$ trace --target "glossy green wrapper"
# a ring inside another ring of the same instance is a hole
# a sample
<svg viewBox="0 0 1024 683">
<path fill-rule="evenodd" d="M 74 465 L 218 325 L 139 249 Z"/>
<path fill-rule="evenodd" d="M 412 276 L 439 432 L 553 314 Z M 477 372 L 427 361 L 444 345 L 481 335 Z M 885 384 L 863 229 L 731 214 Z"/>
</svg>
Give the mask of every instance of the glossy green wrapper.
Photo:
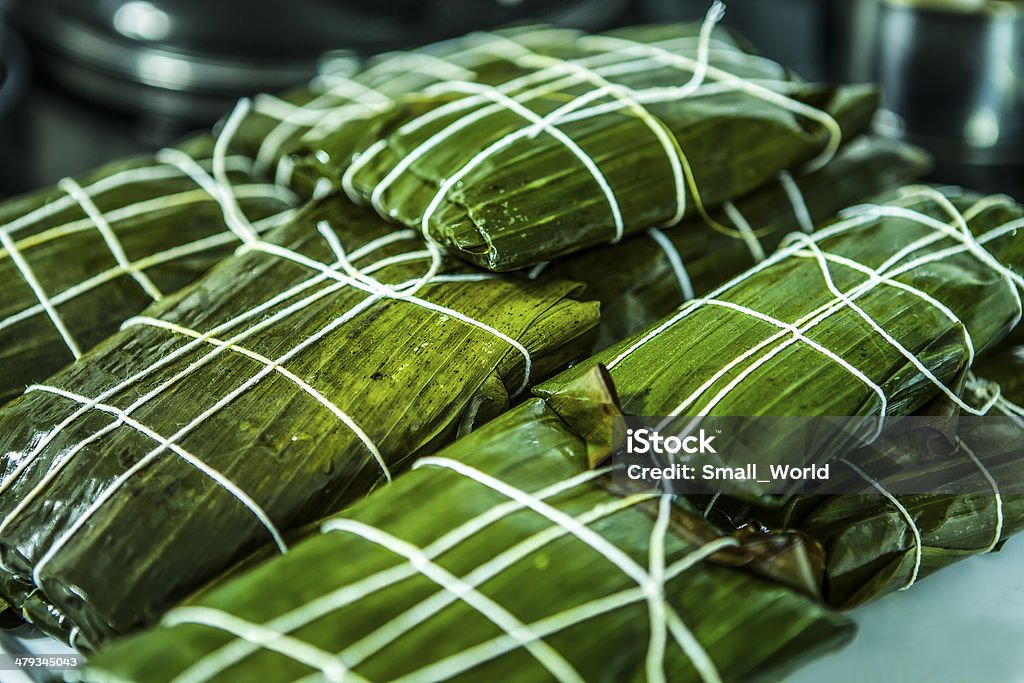
<svg viewBox="0 0 1024 683">
<path fill-rule="evenodd" d="M 588 444 L 546 403 L 535 398 L 433 456 L 420 460 L 414 470 L 322 526 L 322 533 L 302 542 L 287 556 L 274 559 L 170 612 L 159 627 L 116 644 L 94 656 L 84 675 L 87 681 L 240 681 L 258 678 L 269 683 L 342 676 L 352 680 L 549 680 L 620 681 L 624 680 L 721 681 L 775 680 L 808 659 L 847 642 L 853 625 L 781 585 L 714 561 L 715 554 L 733 548 L 735 540 L 714 535 L 698 542 L 676 528 L 707 526 L 685 508 L 647 495 L 619 497 L 601 486 L 601 472 L 586 471 Z M 642 585 L 651 580 L 657 588 L 656 597 L 646 599 Z M 597 400 L 587 410 L 601 411 Z"/>
<path fill-rule="evenodd" d="M 877 423 L 876 415 L 907 415 L 927 404 L 964 372 L 972 351 L 982 353 L 1003 338 L 1020 317 L 1014 279 L 1024 264 L 1024 241 L 1015 226 L 1022 209 L 1007 198 L 948 197 L 933 188 L 907 188 L 901 197 L 886 203 L 864 205 L 844 214 L 844 220 L 811 235 L 792 234 L 788 245 L 752 269 L 700 299 L 683 305 L 675 314 L 538 387 L 541 396 L 553 393 L 599 363 L 608 367 L 626 414 L 647 417 L 720 415 L 759 416 L 861 416 L 865 429 Z M 766 429 L 752 421 L 737 438 L 754 446 L 768 465 L 805 446 L 799 436 Z M 842 451 L 849 438 L 839 430 L 834 441 L 823 443 L 821 452 L 807 453 L 810 462 L 824 463 Z M 762 496 L 756 481 L 746 482 L 751 497 L 767 504 L 784 504 L 786 496 Z M 955 217 L 962 218 L 973 239 L 965 236 Z M 984 257 L 974 251 L 977 241 L 985 247 Z"/>
<path fill-rule="evenodd" d="M 703 295 L 770 255 L 788 233 L 798 230 L 810 231 L 829 223 L 840 210 L 914 180 L 926 173 L 931 162 L 925 153 L 911 146 L 879 138 L 865 137 L 852 142 L 821 170 L 778 179 L 712 215 L 713 225 L 698 217 L 671 229 L 648 231 L 617 244 L 597 247 L 550 263 L 539 271 L 585 283 L 585 297 L 601 302 L 601 325 L 595 351 L 603 350 L 672 313 L 689 298 Z"/>
<path fill-rule="evenodd" d="M 433 451 L 507 408 L 513 395 L 588 351 L 598 319 L 597 304 L 575 301 L 580 285 L 561 279 L 526 280 L 485 273 L 429 250 L 416 233 L 397 230 L 340 196 L 312 203 L 292 222 L 227 259 L 200 281 L 126 322 L 123 330 L 0 411 L 0 594 L 46 630 L 66 636 L 76 628 L 77 644 L 89 646 L 150 622 L 172 604 L 254 550 L 268 544 L 285 549 L 287 531 L 345 507 L 394 476 L 417 454 Z"/>
<path fill-rule="evenodd" d="M 632 28 L 598 36 L 556 30 L 538 47 L 512 36 L 484 35 L 497 60 L 479 80 L 444 82 L 398 100 L 392 107 L 364 125 L 377 127 L 365 148 L 352 145 L 353 130 L 348 126 L 309 144 L 309 151 L 296 154 L 295 171 L 342 186 L 351 198 L 371 204 L 382 216 L 419 230 L 463 258 L 492 271 L 512 271 L 661 225 L 670 225 L 758 188 L 782 170 L 828 162 L 841 144 L 866 128 L 878 106 L 878 92 L 868 85 L 836 88 L 804 84 L 777 64 L 745 52 L 726 31 L 703 34 L 699 25 L 663 25 Z"/>
<path fill-rule="evenodd" d="M 948 418 L 948 426 L 936 430 L 939 443 L 925 450 L 917 438 L 909 443 L 896 437 L 846 455 L 835 467 L 843 471 L 838 475 L 862 479 L 863 492 L 838 495 L 799 495 L 783 509 L 767 509 L 726 497 L 695 501 L 720 529 L 758 529 L 764 537 L 802 535 L 810 556 L 821 558 L 813 572 L 818 576 L 821 600 L 834 607 L 848 609 L 913 586 L 935 572 L 973 556 L 998 551 L 1009 538 L 1024 529 L 1024 474 L 1019 449 L 1006 447 L 1024 442 L 1024 427 L 1017 406 L 1000 399 L 983 418 Z M 984 405 L 993 387 L 977 385 L 965 395 L 979 405 Z M 940 399 L 933 407 L 949 408 L 947 401 Z M 854 462 L 858 470 L 850 471 L 846 461 Z"/>
<path fill-rule="evenodd" d="M 142 311 L 147 305 L 189 284 L 242 243 L 226 222 L 220 188 L 226 188 L 262 233 L 286 222 L 296 199 L 290 191 L 264 182 L 252 173 L 252 161 L 237 155 L 222 157 L 224 172 L 220 183 L 213 173 L 214 140 L 203 137 L 160 152 L 155 156 L 113 163 L 75 181 L 63 180 L 59 186 L 8 200 L 0 205 L 0 300 L 0 405 L 17 396 L 29 385 L 46 378 L 112 334 L 125 319 Z"/>
</svg>

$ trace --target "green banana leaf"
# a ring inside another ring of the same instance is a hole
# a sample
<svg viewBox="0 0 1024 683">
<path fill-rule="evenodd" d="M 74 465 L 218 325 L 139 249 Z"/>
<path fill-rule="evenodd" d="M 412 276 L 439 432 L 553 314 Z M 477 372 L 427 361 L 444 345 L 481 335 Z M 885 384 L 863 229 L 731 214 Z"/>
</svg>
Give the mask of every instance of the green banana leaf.
<svg viewBox="0 0 1024 683">
<path fill-rule="evenodd" d="M 597 304 L 574 301 L 579 285 L 559 279 L 526 280 L 482 272 L 431 250 L 414 231 L 399 231 L 337 195 L 311 204 L 292 222 L 226 260 L 198 282 L 148 309 L 75 363 L 0 410 L 0 576 L 0 595 L 54 631 L 76 629 L 85 644 L 94 644 L 153 620 L 166 608 L 252 550 L 271 542 L 284 549 L 286 531 L 345 507 L 383 483 L 417 454 L 435 450 L 504 410 L 514 394 L 587 352 L 598 321 Z"/>
<path fill-rule="evenodd" d="M 238 156 L 223 157 L 225 172 L 223 185 L 212 176 L 213 140 L 202 137 L 149 157 L 111 164 L 81 179 L 0 203 L 0 331 L 0 405 L 20 394 L 26 386 L 49 376 L 114 332 L 125 319 L 142 311 L 147 305 L 188 284 L 241 244 L 226 223 L 220 190 L 228 187 L 242 209 L 250 216 L 258 232 L 285 223 L 294 199 L 289 191 L 261 182 L 251 172 L 251 162 Z"/>
<path fill-rule="evenodd" d="M 507 63 L 494 54 L 493 42 L 511 38 L 532 49 L 541 49 L 553 39 L 568 41 L 576 34 L 567 29 L 540 25 L 508 28 L 490 34 L 478 33 L 443 41 L 405 52 L 392 52 L 373 57 L 361 64 L 353 57 L 331 56 L 323 60 L 317 76 L 303 86 L 281 95 L 261 94 L 254 98 L 250 109 L 246 111 L 232 137 L 232 149 L 255 160 L 256 168 L 280 184 L 289 186 L 307 197 L 314 193 L 317 178 L 295 173 L 295 156 L 301 154 L 318 139 L 331 135 L 335 153 L 342 147 L 347 149 L 346 157 L 372 141 L 378 129 L 377 115 L 390 111 L 399 96 L 421 91 L 436 84 L 455 80 L 498 84 L 507 78 Z"/>
<path fill-rule="evenodd" d="M 998 401 L 983 420 L 953 420 L 948 427 L 949 454 L 939 458 L 922 448 L 919 438 L 909 441 L 894 438 L 848 455 L 843 461 L 854 462 L 864 490 L 859 494 L 797 496 L 784 510 L 757 508 L 727 497 L 699 502 L 706 517 L 724 529 L 757 529 L 766 535 L 801 533 L 807 543 L 822 547 L 822 599 L 831 606 L 850 609 L 898 590 L 906 590 L 933 573 L 962 560 L 1000 549 L 1009 537 L 1024 529 L 1024 475 L 1019 452 L 1006 450 L 1005 445 L 1024 443 L 1024 421 Z M 976 384 L 968 393 L 970 400 L 980 405 L 993 395 L 991 387 Z M 942 398 L 943 408 L 941 415 L 951 406 Z M 917 490 L 913 495 L 898 492 Z"/>
<path fill-rule="evenodd" d="M 687 300 L 710 291 L 775 251 L 785 234 L 800 228 L 809 230 L 832 219 L 841 209 L 922 177 L 931 166 L 927 154 L 913 147 L 881 138 L 860 138 L 842 149 L 836 159 L 817 172 L 783 177 L 713 214 L 717 229 L 698 219 L 669 230 L 656 230 L 624 240 L 621 244 L 600 246 L 553 262 L 539 271 L 586 283 L 585 297 L 601 302 L 601 324 L 595 352 L 633 335 L 674 311 Z"/>
<path fill-rule="evenodd" d="M 843 221 L 812 235 L 791 235 L 793 242 L 750 270 L 705 297 L 683 305 L 676 314 L 537 387 L 540 397 L 552 395 L 599 363 L 608 367 L 628 416 L 861 416 L 865 429 L 874 428 L 880 415 L 908 415 L 941 394 L 945 395 L 973 358 L 998 341 L 1020 320 L 1019 294 L 1024 266 L 1024 237 L 1020 232 L 1022 209 L 1007 198 L 949 197 L 930 187 L 915 187 L 891 203 L 856 207 Z M 735 437 L 763 456 L 766 464 L 776 463 L 804 446 L 802 438 L 752 422 Z M 812 458 L 821 464 L 847 443 L 840 436 Z M 758 497 L 762 488 L 748 481 L 749 494 Z M 762 502 L 780 504 L 787 498 L 781 495 Z"/>
<path fill-rule="evenodd" d="M 645 495 L 620 498 L 600 485 L 601 472 L 586 471 L 587 445 L 544 401 L 530 400 L 432 457 L 420 460 L 414 470 L 323 525 L 323 533 L 301 542 L 289 554 L 266 563 L 170 612 L 158 628 L 116 643 L 89 660 L 84 680 L 141 683 L 223 681 L 391 680 L 614 681 L 720 681 L 775 680 L 809 658 L 847 642 L 853 625 L 780 585 L 739 570 L 707 562 L 708 558 L 735 545 L 734 539 L 711 535 L 709 542 L 693 543 L 673 529 L 702 523 L 683 509 Z"/>
<path fill-rule="evenodd" d="M 297 174 L 341 183 L 351 197 L 366 200 L 383 216 L 420 230 L 465 259 L 496 272 L 517 269 L 603 243 L 616 242 L 627 234 L 680 220 L 744 194 L 773 179 L 780 170 L 827 161 L 842 142 L 866 128 L 879 102 L 872 87 L 833 88 L 804 84 L 773 62 L 744 52 L 726 31 L 707 32 L 715 17 L 704 25 L 667 25 L 636 27 L 600 36 L 557 32 L 537 48 L 513 37 L 490 34 L 493 52 L 504 59 L 504 81 L 491 72 L 477 82 L 455 81 L 439 83 L 418 94 L 403 97 L 367 124 L 376 130 L 365 150 L 354 144 L 351 126 L 322 137 L 294 162 Z"/>
</svg>

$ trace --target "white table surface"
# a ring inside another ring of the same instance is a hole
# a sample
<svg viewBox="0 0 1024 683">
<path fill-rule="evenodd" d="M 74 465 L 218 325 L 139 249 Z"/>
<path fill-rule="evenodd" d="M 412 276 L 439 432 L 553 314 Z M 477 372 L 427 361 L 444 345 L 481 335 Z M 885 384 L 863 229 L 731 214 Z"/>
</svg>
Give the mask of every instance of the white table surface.
<svg viewBox="0 0 1024 683">
<path fill-rule="evenodd" d="M 816 661 L 787 679 L 785 683 L 1024 683 L 1024 538 L 1011 538 L 1001 552 L 968 559 L 927 578 L 907 591 L 894 594 L 851 612 L 860 629 L 856 640 L 844 650 Z"/>
</svg>

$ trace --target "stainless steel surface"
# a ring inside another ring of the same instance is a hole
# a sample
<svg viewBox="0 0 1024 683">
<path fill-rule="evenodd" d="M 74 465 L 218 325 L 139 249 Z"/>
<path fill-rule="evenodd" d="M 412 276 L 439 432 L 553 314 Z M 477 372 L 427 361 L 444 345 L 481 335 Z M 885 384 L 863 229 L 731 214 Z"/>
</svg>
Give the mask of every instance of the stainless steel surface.
<svg viewBox="0 0 1024 683">
<path fill-rule="evenodd" d="M 966 184 L 981 190 L 1010 192 L 1020 197 L 1024 191 L 1024 2 L 952 2 L 896 0 L 850 0 L 843 5 L 839 25 L 843 40 L 838 45 L 838 75 L 845 80 L 874 80 L 883 85 L 886 109 L 894 113 L 896 125 L 885 131 L 925 147 L 937 157 L 936 177 L 944 181 Z"/>
</svg>

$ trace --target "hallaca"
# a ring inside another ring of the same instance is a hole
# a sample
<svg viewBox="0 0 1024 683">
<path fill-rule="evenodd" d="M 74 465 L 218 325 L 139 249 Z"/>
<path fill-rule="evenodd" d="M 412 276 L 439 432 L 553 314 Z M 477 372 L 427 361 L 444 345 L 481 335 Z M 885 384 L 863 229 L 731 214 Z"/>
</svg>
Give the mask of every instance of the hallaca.
<svg viewBox="0 0 1024 683">
<path fill-rule="evenodd" d="M 844 477 L 863 486 L 862 490 L 835 495 L 808 494 L 795 497 L 784 509 L 751 506 L 725 495 L 697 501 L 705 516 L 724 530 L 755 529 L 767 539 L 775 535 L 799 533 L 812 548 L 809 554 L 820 558 L 821 598 L 833 607 L 855 607 L 895 591 L 906 590 L 934 572 L 969 557 L 999 550 L 1009 537 L 1024 529 L 1024 471 L 1019 444 L 1024 443 L 1024 422 L 987 388 L 988 396 L 973 392 L 972 397 L 986 403 L 989 411 L 983 418 L 964 417 L 947 432 L 937 429 L 935 436 L 885 439 L 845 455 L 837 464 L 841 469 L 833 479 Z"/>
<path fill-rule="evenodd" d="M 908 415 L 941 394 L 968 411 L 972 410 L 950 387 L 979 354 L 999 341 L 1019 322 L 1024 248 L 1021 208 L 1006 197 L 950 197 L 931 187 L 910 187 L 889 203 L 861 205 L 845 213 L 843 220 L 813 234 L 791 233 L 784 248 L 713 292 L 684 304 L 675 314 L 536 388 L 541 396 L 550 395 L 600 363 L 609 369 L 627 415 L 650 417 L 765 416 L 851 416 L 869 430 L 887 415 Z M 792 457 L 795 437 L 781 430 L 762 429 L 751 420 L 736 439 L 753 443 L 766 465 Z M 813 455 L 824 463 L 848 442 L 838 440 Z M 755 480 L 743 483 L 749 495 L 758 496 L 763 489 Z"/>
<path fill-rule="evenodd" d="M 718 682 L 778 679 L 807 659 L 847 642 L 853 625 L 784 586 L 708 559 L 737 545 L 736 539 L 713 534 L 698 541 L 676 529 L 704 524 L 680 503 L 648 494 L 619 497 L 601 486 L 607 471 L 587 469 L 587 445 L 543 400 L 531 400 L 435 455 L 418 460 L 412 472 L 322 525 L 322 533 L 300 543 L 287 556 L 276 558 L 170 611 L 156 629 L 118 642 L 91 659 L 83 676 L 88 682 L 202 683 L 206 681 L 376 681 L 505 680 Z"/>
<path fill-rule="evenodd" d="M 597 305 L 573 300 L 581 287 L 567 280 L 511 278 L 484 272 L 442 254 L 411 230 L 397 230 L 339 195 L 310 204 L 294 221 L 263 238 L 249 233 L 242 248 L 199 281 L 124 322 L 123 330 L 0 411 L 0 589 L 4 598 L 46 629 L 86 646 L 142 625 L 249 551 L 269 543 L 285 552 L 289 530 L 343 508 L 389 479 L 414 456 L 438 449 L 464 431 L 495 416 L 532 383 L 587 352 L 597 323 Z"/>
<path fill-rule="evenodd" d="M 289 191 L 258 180 L 251 172 L 252 161 L 238 155 L 216 154 L 211 138 L 199 138 L 148 157 L 111 164 L 78 180 L 64 179 L 56 187 L 6 201 L 0 207 L 0 338 L 0 405 L 22 392 L 28 385 L 46 378 L 114 332 L 124 320 L 189 283 L 242 243 L 225 214 L 228 197 L 250 216 L 253 230 L 260 234 L 287 221 L 294 198 Z"/>
<path fill-rule="evenodd" d="M 713 30 L 722 10 L 717 3 L 704 24 L 636 27 L 602 35 L 555 33 L 540 49 L 519 41 L 515 35 L 488 34 L 493 52 L 503 56 L 505 79 L 446 81 L 404 98 L 366 124 L 380 131 L 365 149 L 353 149 L 351 128 L 327 135 L 295 155 L 295 171 L 340 184 L 352 199 L 369 203 L 383 216 L 413 228 L 467 260 L 496 272 L 518 269 L 657 226 L 670 225 L 753 190 L 785 170 L 805 165 L 815 168 L 830 160 L 843 141 L 866 128 L 879 104 L 877 91 L 867 86 L 835 88 L 805 84 L 777 64 L 744 51 L 727 32 Z"/>
<path fill-rule="evenodd" d="M 508 28 L 491 32 L 479 32 L 402 52 L 390 52 L 370 58 L 363 65 L 350 55 L 328 55 L 323 59 L 317 74 L 308 84 L 281 95 L 259 94 L 240 120 L 232 142 L 232 149 L 255 160 L 256 170 L 308 197 L 317 190 L 317 179 L 332 185 L 328 179 L 312 174 L 294 171 L 296 158 L 323 137 L 330 135 L 337 163 L 373 141 L 386 117 L 380 115 L 392 110 L 400 96 L 418 92 L 440 83 L 459 81 L 497 84 L 506 79 L 507 61 L 495 46 L 506 40 L 513 40 L 529 49 L 541 50 L 551 41 L 565 42 L 577 35 L 574 31 L 542 25 Z"/>
<path fill-rule="evenodd" d="M 585 297 L 601 302 L 601 325 L 596 347 L 601 350 L 628 337 L 669 314 L 686 301 L 710 291 L 772 253 L 786 234 L 798 228 L 809 233 L 830 220 L 842 209 L 913 181 L 926 173 L 930 166 L 928 155 L 914 147 L 880 138 L 866 137 L 851 143 L 822 169 L 797 176 L 782 171 L 778 180 L 735 202 L 727 202 L 722 210 L 714 213 L 708 225 L 700 217 L 669 230 L 652 229 L 615 245 L 605 245 L 537 267 L 535 271 L 579 281 L 586 285 Z"/>
</svg>

